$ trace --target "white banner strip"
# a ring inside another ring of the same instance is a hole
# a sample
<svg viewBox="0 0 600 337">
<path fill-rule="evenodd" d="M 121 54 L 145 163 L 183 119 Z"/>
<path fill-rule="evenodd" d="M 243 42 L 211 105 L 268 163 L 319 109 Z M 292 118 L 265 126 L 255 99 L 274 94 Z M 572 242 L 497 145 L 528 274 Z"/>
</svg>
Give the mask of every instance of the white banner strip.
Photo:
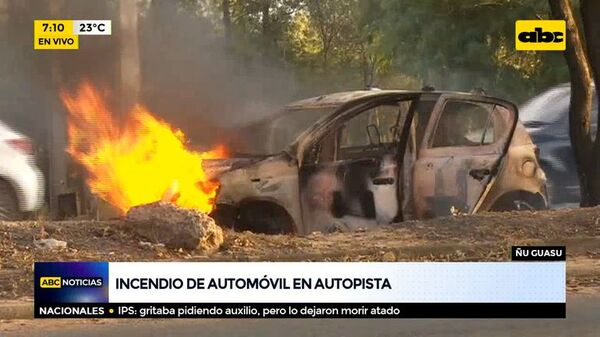
<svg viewBox="0 0 600 337">
<path fill-rule="evenodd" d="M 381 263 L 277 262 L 135 262 L 109 263 L 109 302 L 180 303 L 302 303 L 367 302 L 406 303 L 415 302 L 440 303 L 445 302 L 460 303 L 464 302 L 487 303 L 565 302 L 566 263 L 562 262 L 530 262 L 402 263 Z"/>
<path fill-rule="evenodd" d="M 111 20 L 73 20 L 73 35 L 112 35 L 112 29 Z"/>
</svg>

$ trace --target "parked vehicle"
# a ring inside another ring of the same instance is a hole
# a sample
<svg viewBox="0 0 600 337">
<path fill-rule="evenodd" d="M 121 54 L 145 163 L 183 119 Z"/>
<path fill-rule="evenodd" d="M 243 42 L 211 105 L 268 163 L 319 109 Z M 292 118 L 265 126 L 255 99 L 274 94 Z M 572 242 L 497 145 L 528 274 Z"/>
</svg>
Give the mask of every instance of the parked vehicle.
<svg viewBox="0 0 600 337">
<path fill-rule="evenodd" d="M 549 207 L 578 207 L 580 200 L 580 190 L 575 161 L 570 141 L 569 128 L 570 84 L 564 84 L 552 88 L 536 96 L 524 104 L 520 109 L 519 117 L 530 134 L 534 142 L 540 148 L 540 164 L 547 174 L 549 203 Z M 596 95 L 594 94 L 593 108 L 594 114 L 592 120 L 592 135 L 596 134 L 598 114 L 598 104 Z"/>
<path fill-rule="evenodd" d="M 315 97 L 290 104 L 275 117 L 253 126 L 239 133 L 241 139 L 256 140 L 269 153 L 276 151 L 287 141 L 291 144 L 278 154 L 266 154 L 237 159 L 205 161 L 204 168 L 219 178 L 220 184 L 214 215 L 220 223 L 242 230 L 270 233 L 299 233 L 382 224 L 398 221 L 476 212 L 542 208 L 546 207 L 545 175 L 539 166 L 535 147 L 525 129 L 518 121 L 516 106 L 508 101 L 482 95 L 464 93 L 380 90 L 347 92 Z"/>
<path fill-rule="evenodd" d="M 34 158 L 32 154 L 33 148 L 31 140 L 25 136 L 12 129 L 2 122 L 0 122 L 0 220 L 15 220 L 22 219 L 25 213 L 38 210 L 42 206 L 44 195 L 44 190 L 43 177 L 40 171 L 36 166 L 34 162 Z"/>
</svg>

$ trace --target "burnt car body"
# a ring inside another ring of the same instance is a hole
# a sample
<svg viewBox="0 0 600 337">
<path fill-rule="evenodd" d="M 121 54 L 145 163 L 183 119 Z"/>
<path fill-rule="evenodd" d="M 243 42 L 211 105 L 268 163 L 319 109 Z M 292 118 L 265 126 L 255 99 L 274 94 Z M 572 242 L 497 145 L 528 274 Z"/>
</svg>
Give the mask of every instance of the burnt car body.
<svg viewBox="0 0 600 337">
<path fill-rule="evenodd" d="M 266 146 L 278 138 L 295 138 L 287 148 L 277 154 L 204 162 L 205 170 L 219 178 L 220 186 L 213 215 L 220 224 L 242 230 L 270 233 L 307 233 L 335 228 L 352 228 L 461 213 L 465 214 L 485 211 L 542 208 L 546 206 L 545 176 L 539 165 L 535 147 L 525 129 L 518 121 L 516 105 L 502 99 L 466 93 L 380 90 L 347 92 L 321 96 L 292 103 L 261 128 L 255 125 L 239 132 L 240 138 Z M 300 127 L 292 122 L 296 118 L 301 119 Z M 278 122 L 282 117 L 287 123 Z"/>
</svg>

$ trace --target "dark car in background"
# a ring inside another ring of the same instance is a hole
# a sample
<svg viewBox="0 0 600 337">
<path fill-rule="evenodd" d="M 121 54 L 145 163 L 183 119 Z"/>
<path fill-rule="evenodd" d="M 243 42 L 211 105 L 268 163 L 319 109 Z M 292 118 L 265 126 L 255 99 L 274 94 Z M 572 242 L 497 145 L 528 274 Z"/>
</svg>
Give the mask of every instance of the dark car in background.
<svg viewBox="0 0 600 337">
<path fill-rule="evenodd" d="M 569 84 L 562 84 L 547 90 L 527 101 L 519 110 L 520 119 L 540 151 L 540 163 L 547 177 L 547 182 L 549 201 L 549 206 L 554 208 L 567 207 L 577 207 L 580 200 L 580 192 L 574 156 L 569 138 L 569 118 L 570 96 L 571 89 Z M 596 134 L 598 114 L 598 106 L 597 97 L 594 93 L 592 128 L 592 135 Z"/>
</svg>

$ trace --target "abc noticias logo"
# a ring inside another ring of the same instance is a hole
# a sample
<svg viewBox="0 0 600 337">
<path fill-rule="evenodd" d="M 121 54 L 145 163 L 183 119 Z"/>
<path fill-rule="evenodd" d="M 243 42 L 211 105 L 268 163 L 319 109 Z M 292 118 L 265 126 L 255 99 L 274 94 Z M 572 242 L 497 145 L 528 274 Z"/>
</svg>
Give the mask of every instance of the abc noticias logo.
<svg viewBox="0 0 600 337">
<path fill-rule="evenodd" d="M 566 48 L 566 41 L 565 37 L 566 33 L 566 22 L 563 20 L 517 20 L 515 24 L 515 46 L 516 50 L 527 51 L 564 51 Z"/>
<path fill-rule="evenodd" d="M 50 277 L 40 277 L 40 288 L 51 288 L 74 287 L 102 287 L 103 281 L 101 277 L 93 278 L 72 278 Z"/>
</svg>

